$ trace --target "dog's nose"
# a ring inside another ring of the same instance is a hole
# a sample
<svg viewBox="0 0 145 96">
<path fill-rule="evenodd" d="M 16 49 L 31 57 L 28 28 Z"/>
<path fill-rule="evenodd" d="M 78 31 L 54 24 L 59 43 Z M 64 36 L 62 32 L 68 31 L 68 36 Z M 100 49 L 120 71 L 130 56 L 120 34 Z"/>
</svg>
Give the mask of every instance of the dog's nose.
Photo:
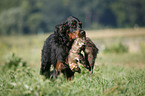
<svg viewBox="0 0 145 96">
<path fill-rule="evenodd" d="M 84 30 L 83 29 L 80 33 L 81 35 L 85 35 L 86 34 Z"/>
</svg>

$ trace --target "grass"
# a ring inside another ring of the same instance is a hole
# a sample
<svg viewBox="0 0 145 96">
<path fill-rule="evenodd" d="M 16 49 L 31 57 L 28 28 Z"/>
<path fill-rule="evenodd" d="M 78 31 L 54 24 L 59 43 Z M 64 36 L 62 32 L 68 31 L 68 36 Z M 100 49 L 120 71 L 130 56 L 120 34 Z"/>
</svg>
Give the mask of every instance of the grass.
<svg viewBox="0 0 145 96">
<path fill-rule="evenodd" d="M 87 70 L 82 68 L 83 70 L 81 74 L 75 74 L 73 81 L 69 82 L 64 79 L 62 75 L 55 81 L 50 81 L 48 78 L 47 80 L 43 77 L 39 75 L 39 73 L 35 68 L 25 67 L 20 67 L 15 71 L 11 70 L 7 71 L 5 75 L 1 75 L 5 73 L 1 73 L 0 78 L 1 78 L 0 89 L 0 94 L 3 96 L 9 96 L 30 95 L 35 96 L 33 95 L 42 96 L 48 95 L 53 96 L 89 96 L 87 95 L 95 96 L 106 95 L 110 96 L 115 95 L 119 95 L 140 96 L 144 96 L 145 92 L 144 88 L 145 86 L 144 82 L 145 78 L 144 74 L 145 74 L 144 70 L 137 69 L 133 69 L 121 67 L 114 66 L 110 65 L 105 65 L 103 64 L 99 66 L 95 66 L 94 73 L 90 77 Z"/>
<path fill-rule="evenodd" d="M 87 36 L 91 38 L 95 43 L 100 50 L 95 66 L 94 72 L 90 77 L 88 70 L 81 66 L 81 70 L 82 70 L 81 74 L 76 73 L 75 76 L 71 82 L 69 82 L 63 77 L 62 73 L 56 81 L 50 80 L 45 78 L 39 74 L 40 65 L 41 49 L 43 45 L 44 40 L 49 34 L 25 36 L 5 36 L 0 38 L 0 96 L 18 96 L 22 95 L 29 96 L 89 96 L 87 95 L 94 96 L 127 96 L 125 95 L 134 96 L 145 96 L 145 58 L 145 41 L 144 36 L 145 28 L 140 28 L 138 29 L 116 29 L 98 30 L 98 32 L 92 31 L 87 31 Z M 114 53 L 111 51 L 107 53 L 103 52 L 105 48 L 114 45 L 118 44 L 121 42 L 123 45 L 128 47 L 128 51 L 124 53 Z M 27 62 L 26 66 L 18 66 L 24 64 L 22 63 Z M 12 65 L 15 63 L 13 67 L 7 67 Z M 11 57 L 12 53 L 16 55 Z M 110 33 L 111 35 L 105 36 Z"/>
</svg>

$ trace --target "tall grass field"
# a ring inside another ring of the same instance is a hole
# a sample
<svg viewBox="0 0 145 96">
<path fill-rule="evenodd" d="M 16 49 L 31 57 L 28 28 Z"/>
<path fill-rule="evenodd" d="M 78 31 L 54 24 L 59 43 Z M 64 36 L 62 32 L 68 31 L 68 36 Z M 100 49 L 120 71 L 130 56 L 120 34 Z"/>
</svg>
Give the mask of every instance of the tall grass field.
<svg viewBox="0 0 145 96">
<path fill-rule="evenodd" d="M 0 96 L 145 96 L 145 28 L 137 28 L 133 29 L 129 28 L 127 29 L 113 29 L 95 30 L 91 30 L 86 31 L 88 38 L 89 36 L 99 49 L 99 53 L 96 60 L 93 74 L 89 77 L 89 71 L 80 65 L 81 69 L 81 73 L 76 73 L 71 82 L 67 81 L 67 80 L 61 73 L 58 77 L 57 80 L 53 80 L 47 79 L 39 74 L 40 70 L 41 56 L 41 51 L 43 44 L 45 40 L 50 34 L 43 34 L 24 36 L 1 36 L 0 39 Z"/>
</svg>

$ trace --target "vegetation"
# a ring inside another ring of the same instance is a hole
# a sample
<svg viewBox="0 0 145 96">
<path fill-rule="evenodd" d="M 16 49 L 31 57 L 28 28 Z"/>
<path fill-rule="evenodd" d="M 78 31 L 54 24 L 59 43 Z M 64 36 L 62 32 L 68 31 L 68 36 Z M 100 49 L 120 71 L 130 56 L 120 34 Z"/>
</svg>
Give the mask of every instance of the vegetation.
<svg viewBox="0 0 145 96">
<path fill-rule="evenodd" d="M 83 26 L 87 29 L 96 29 L 110 27 L 114 28 L 123 27 L 140 27 L 145 26 L 145 8 L 144 3 L 145 5 L 145 0 L 88 0 L 37 0 L 10 0 L 12 1 L 6 0 L 1 0 L 0 7 L 0 22 L 1 20 L 0 27 L 0 34 L 30 34 L 47 32 L 51 32 L 54 31 L 55 25 L 65 20 L 68 16 L 72 15 L 77 17 L 81 20 L 84 25 Z"/>
<path fill-rule="evenodd" d="M 93 73 L 90 77 L 88 71 L 84 68 L 82 66 L 82 73 L 80 74 L 75 74 L 73 81 L 69 82 L 65 79 L 64 79 L 62 75 L 55 81 L 52 81 L 41 76 L 37 70 L 31 67 L 32 68 L 28 67 L 17 66 L 16 70 L 12 70 L 10 69 L 5 72 L 0 71 L 0 81 L 1 79 L 0 86 L 0 94 L 3 96 L 11 96 L 16 95 L 14 96 L 25 95 L 33 95 L 42 96 L 47 95 L 56 96 L 68 96 L 66 95 L 73 96 L 86 96 L 91 95 L 89 96 L 100 95 L 105 95 L 109 96 L 116 95 L 127 95 L 144 96 L 145 94 L 144 86 L 145 86 L 144 80 L 145 78 L 144 73 L 145 75 L 145 70 L 141 69 L 142 70 L 138 69 L 126 68 L 122 66 L 118 67 L 113 65 L 106 65 L 102 64 L 98 66 L 95 65 L 94 73 Z M 17 60 L 14 58 L 13 58 L 13 59 Z"/>
<path fill-rule="evenodd" d="M 145 36 L 141 31 L 145 32 L 145 28 L 137 29 L 122 29 L 109 29 L 111 36 L 105 34 L 108 33 L 108 29 L 104 30 L 98 30 L 98 32 L 90 31 L 87 32 L 87 36 L 89 36 L 95 43 L 100 50 L 95 65 L 94 73 L 90 77 L 88 70 L 84 68 L 84 67 L 80 65 L 82 71 L 81 74 L 75 73 L 75 76 L 71 82 L 69 82 L 63 77 L 62 73 L 56 81 L 51 80 L 47 79 L 39 74 L 40 64 L 41 50 L 43 43 L 45 39 L 49 34 L 42 35 L 42 34 L 38 35 L 24 36 L 4 36 L 0 38 L 0 94 L 3 96 L 18 96 L 23 95 L 28 96 L 32 95 L 39 96 L 75 96 L 116 96 L 121 96 L 119 95 L 127 96 L 125 95 L 134 96 L 145 96 L 145 81 L 144 83 L 145 77 L 145 42 Z M 125 47 L 128 47 L 128 51 L 123 53 L 117 52 L 113 52 L 110 48 L 115 45 L 117 45 L 116 49 L 120 50 L 119 46 Z M 130 51 L 131 49 L 136 47 L 141 49 L 134 52 Z M 107 45 L 111 51 L 106 53 L 104 52 Z M 122 32 L 122 34 L 114 34 L 117 32 Z M 136 31 L 139 34 L 135 35 Z M 130 45 L 133 44 L 133 48 L 132 45 Z"/>
<path fill-rule="evenodd" d="M 117 44 L 119 45 L 113 45 L 110 47 L 107 46 L 104 50 L 105 53 L 124 53 L 128 52 L 128 47 L 124 45 L 120 42 L 120 43 Z"/>
<path fill-rule="evenodd" d="M 2 66 L 1 70 L 5 72 L 6 71 L 12 69 L 10 70 L 15 70 L 19 67 L 21 66 L 22 67 L 26 67 L 26 62 L 22 61 L 22 58 L 18 57 L 16 57 L 14 53 L 13 53 L 11 58 L 10 58 L 8 62 L 4 62 L 6 63 Z"/>
</svg>

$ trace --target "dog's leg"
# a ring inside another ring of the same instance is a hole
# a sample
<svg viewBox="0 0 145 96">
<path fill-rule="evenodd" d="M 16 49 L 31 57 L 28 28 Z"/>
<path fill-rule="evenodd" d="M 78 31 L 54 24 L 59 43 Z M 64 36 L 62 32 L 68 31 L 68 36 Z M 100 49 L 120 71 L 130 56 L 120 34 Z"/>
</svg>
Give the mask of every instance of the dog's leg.
<svg viewBox="0 0 145 96">
<path fill-rule="evenodd" d="M 53 79 L 57 80 L 55 79 L 57 79 L 56 73 L 56 69 L 54 68 L 53 68 Z"/>
<path fill-rule="evenodd" d="M 72 81 L 72 77 L 74 76 L 74 72 L 70 72 L 72 73 L 66 73 L 67 75 L 67 79 L 68 81 Z"/>
<path fill-rule="evenodd" d="M 68 78 L 67 79 L 67 80 L 71 81 L 73 76 L 74 76 L 74 72 L 69 68 L 66 68 L 66 69 L 62 71 L 63 75 Z"/>
<path fill-rule="evenodd" d="M 57 77 L 57 73 L 56 66 L 57 64 L 55 60 L 52 61 L 51 59 L 53 66 L 53 77 L 52 75 L 53 79 L 55 79 L 56 81 Z"/>
<path fill-rule="evenodd" d="M 47 79 L 48 78 L 49 78 L 51 74 L 50 73 L 50 68 L 51 64 L 49 63 L 48 63 L 44 66 L 45 65 L 41 64 L 40 74 L 42 75 L 45 75 Z"/>
<path fill-rule="evenodd" d="M 41 61 L 41 65 L 40 74 L 43 75 L 45 75 L 48 79 L 50 76 L 50 70 L 51 64 L 49 60 L 49 56 L 50 57 L 47 53 L 48 53 L 48 49 L 47 51 L 45 46 L 42 51 Z"/>
<path fill-rule="evenodd" d="M 72 77 L 68 77 L 68 80 L 71 81 L 72 79 Z"/>
</svg>

